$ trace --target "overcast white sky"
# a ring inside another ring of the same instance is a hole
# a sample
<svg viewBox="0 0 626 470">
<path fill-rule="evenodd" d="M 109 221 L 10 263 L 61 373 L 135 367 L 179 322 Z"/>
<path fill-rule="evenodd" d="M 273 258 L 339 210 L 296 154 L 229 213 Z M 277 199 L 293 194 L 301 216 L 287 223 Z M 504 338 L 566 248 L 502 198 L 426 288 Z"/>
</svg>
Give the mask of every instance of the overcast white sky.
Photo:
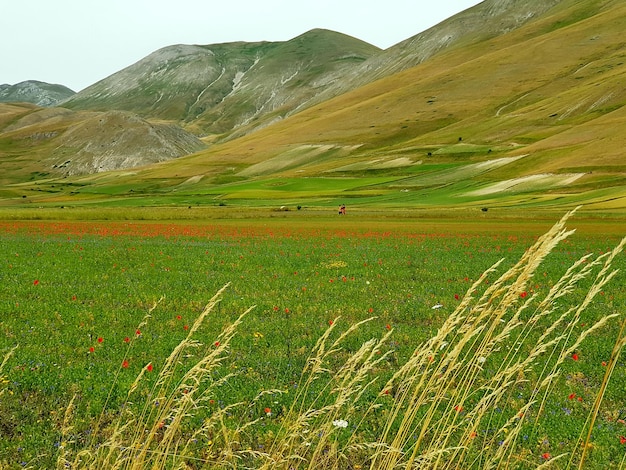
<svg viewBox="0 0 626 470">
<path fill-rule="evenodd" d="M 350 35 L 385 49 L 426 29 L 461 11 L 478 4 L 480 0 L 326 0 L 306 1 L 284 0 L 5 0 L 0 6 L 0 84 L 13 84 L 30 79 L 61 84 L 78 91 L 136 62 L 159 48 L 175 44 L 212 44 L 235 41 L 283 41 L 291 39 L 313 28 L 324 28 Z"/>
</svg>

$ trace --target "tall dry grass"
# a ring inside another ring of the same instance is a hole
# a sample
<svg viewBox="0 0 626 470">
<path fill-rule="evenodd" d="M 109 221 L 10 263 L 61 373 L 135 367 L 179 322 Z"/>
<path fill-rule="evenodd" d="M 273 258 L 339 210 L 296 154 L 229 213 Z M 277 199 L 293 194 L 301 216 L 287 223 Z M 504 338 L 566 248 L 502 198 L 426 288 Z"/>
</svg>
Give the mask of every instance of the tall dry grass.
<svg viewBox="0 0 626 470">
<path fill-rule="evenodd" d="M 335 320 L 312 348 L 298 384 L 268 443 L 262 449 L 249 446 L 259 421 L 232 420 L 235 408 L 250 406 L 262 395 L 279 391 L 262 391 L 248 403 L 233 403 L 217 409 L 205 406 L 213 393 L 229 376 L 214 380 L 214 373 L 227 357 L 229 345 L 246 311 L 208 347 L 193 339 L 193 335 L 214 308 L 226 286 L 214 296 L 181 342 L 161 367 L 159 377 L 139 406 L 132 402 L 143 381 L 143 371 L 128 392 L 128 401 L 114 425 L 93 434 L 107 437 L 75 452 L 60 450 L 58 468 L 140 469 L 149 468 L 370 469 L 382 470 L 401 469 L 535 468 L 538 464 L 524 452 L 520 436 L 522 427 L 539 421 L 564 363 L 586 338 L 618 315 L 609 314 L 591 326 L 580 328 L 581 313 L 617 272 L 610 265 L 623 248 L 626 238 L 613 251 L 595 258 L 585 256 L 573 264 L 543 298 L 524 295 L 536 270 L 557 244 L 572 234 L 564 227 L 573 210 L 529 248 L 519 261 L 485 288 L 485 279 L 495 276 L 501 263 L 492 266 L 472 286 L 432 338 L 416 347 L 413 355 L 398 366 L 388 381 L 378 383 L 379 372 L 388 368 L 388 349 L 384 348 L 393 333 L 365 342 L 356 352 L 348 353 L 343 346 L 346 338 L 369 319 L 338 332 L 339 319 Z M 623 327 L 614 347 L 601 388 L 578 442 L 566 452 L 551 457 L 544 465 L 558 465 L 562 468 L 585 468 L 591 432 L 606 386 L 626 341 Z M 559 310 L 558 301 L 572 292 L 584 279 L 591 283 L 582 302 L 566 311 Z M 199 359 L 192 366 L 180 371 L 181 359 L 193 350 Z M 69 405 L 64 433 L 69 436 L 72 409 Z M 521 386 L 529 392 L 521 400 L 516 393 Z"/>
</svg>

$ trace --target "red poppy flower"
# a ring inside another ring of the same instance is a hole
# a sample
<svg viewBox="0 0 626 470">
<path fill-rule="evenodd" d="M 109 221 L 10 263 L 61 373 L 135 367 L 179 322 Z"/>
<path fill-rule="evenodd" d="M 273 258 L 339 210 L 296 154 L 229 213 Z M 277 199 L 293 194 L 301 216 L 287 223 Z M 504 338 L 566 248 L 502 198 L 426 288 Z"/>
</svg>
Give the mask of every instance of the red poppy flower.
<svg viewBox="0 0 626 470">
<path fill-rule="evenodd" d="M 544 453 L 543 453 L 541 457 L 545 460 L 547 460 L 551 458 L 551 457 L 550 453 L 546 452 Z"/>
<path fill-rule="evenodd" d="M 184 325 L 183 328 L 184 330 L 188 330 L 189 328 L 189 326 L 188 325 Z"/>
<path fill-rule="evenodd" d="M 141 335 L 141 332 L 138 328 L 136 331 L 136 335 L 139 336 Z"/>
<path fill-rule="evenodd" d="M 368 310 L 369 313 L 373 313 L 374 309 L 370 307 Z"/>
<path fill-rule="evenodd" d="M 333 324 L 333 320 L 329 320 L 328 323 L 331 327 Z"/>
<path fill-rule="evenodd" d="M 388 330 L 392 329 L 391 328 L 391 325 L 390 324 L 386 324 L 385 328 Z"/>
<path fill-rule="evenodd" d="M 454 408 L 455 411 L 460 413 L 461 412 L 463 411 L 463 407 L 460 405 L 456 405 Z"/>
<path fill-rule="evenodd" d="M 103 343 L 104 339 L 102 337 L 98 337 L 97 340 L 98 343 Z"/>
<path fill-rule="evenodd" d="M 125 337 L 123 341 L 126 343 L 129 343 L 130 342 L 130 338 L 129 337 Z"/>
<path fill-rule="evenodd" d="M 33 285 L 37 286 L 38 284 L 39 286 L 40 281 L 37 279 L 33 281 Z"/>
<path fill-rule="evenodd" d="M 285 308 L 285 313 L 289 313 L 290 312 L 289 308 Z"/>
<path fill-rule="evenodd" d="M 219 347 L 220 346 L 220 342 L 219 341 L 215 341 L 214 345 L 215 347 Z"/>
<path fill-rule="evenodd" d="M 94 353 L 95 351 L 95 349 L 92 345 L 89 349 L 89 353 Z"/>
<path fill-rule="evenodd" d="M 579 357 L 577 353 L 573 353 L 571 357 L 574 361 L 578 361 L 579 359 Z"/>
<path fill-rule="evenodd" d="M 181 315 L 177 315 L 176 318 L 177 320 L 181 320 L 182 318 L 182 316 Z"/>
<path fill-rule="evenodd" d="M 524 291 L 520 293 L 520 297 L 522 298 L 526 298 L 528 294 L 526 291 Z"/>
<path fill-rule="evenodd" d="M 622 436 L 620 436 L 620 444 L 624 445 L 625 443 L 626 445 L 626 437 Z"/>
<path fill-rule="evenodd" d="M 152 363 L 150 363 L 146 366 L 146 370 L 149 372 L 152 372 L 153 371 L 153 367 Z"/>
<path fill-rule="evenodd" d="M 129 366 L 129 361 L 125 359 L 124 359 L 122 363 L 122 368 L 128 368 Z"/>
<path fill-rule="evenodd" d="M 265 406 L 264 411 L 266 414 L 267 415 L 271 414 L 271 408 L 267 407 L 266 408 Z"/>
<path fill-rule="evenodd" d="M 455 300 L 459 300 L 460 298 L 459 294 L 455 294 L 454 296 Z"/>
<path fill-rule="evenodd" d="M 572 400 L 576 397 L 575 393 L 570 393 L 572 394 L 568 395 L 568 399 Z"/>
</svg>

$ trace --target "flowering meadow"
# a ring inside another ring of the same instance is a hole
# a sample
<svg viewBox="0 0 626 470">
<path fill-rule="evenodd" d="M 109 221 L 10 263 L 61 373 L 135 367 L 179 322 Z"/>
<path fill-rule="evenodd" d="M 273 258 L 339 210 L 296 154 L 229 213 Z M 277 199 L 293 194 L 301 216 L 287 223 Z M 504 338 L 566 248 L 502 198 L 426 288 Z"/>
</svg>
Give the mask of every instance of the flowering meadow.
<svg viewBox="0 0 626 470">
<path fill-rule="evenodd" d="M 612 268 L 621 270 L 578 313 L 597 274 L 576 277 L 555 296 L 552 291 L 573 264 L 583 271 L 618 245 L 621 237 L 574 233 L 560 241 L 522 281 L 508 281 L 502 304 L 516 308 L 511 320 L 505 313 L 492 325 L 473 334 L 477 339 L 492 327 L 494 341 L 458 343 L 459 321 L 444 340 L 441 332 L 455 315 L 470 311 L 473 299 L 480 299 L 515 264 L 543 233 L 530 230 L 518 234 L 489 226 L 464 232 L 462 223 L 449 230 L 408 221 L 388 227 L 382 222 L 359 223 L 347 216 L 345 221 L 320 224 L 289 220 L 204 223 L 48 222 L 0 221 L 0 468 L 81 468 L 80 462 L 96 461 L 99 449 L 124 430 L 116 424 L 121 416 L 133 416 L 125 423 L 143 423 L 134 434 L 149 435 L 157 444 L 172 439 L 160 468 L 391 468 L 402 465 L 420 467 L 420 452 L 430 453 L 422 468 L 446 468 L 447 461 L 460 468 L 486 468 L 489 453 L 512 468 L 576 468 L 582 458 L 586 468 L 622 468 L 626 451 L 626 361 L 614 347 L 621 337 L 626 300 L 623 253 L 612 260 Z M 447 389 L 410 397 L 398 377 L 417 356 L 413 378 L 432 369 L 433 382 L 444 377 Z M 493 385 L 513 352 L 527 364 Z M 395 453 L 381 454 L 381 435 L 403 436 Z M 458 368 L 445 357 L 467 357 L 465 351 L 473 352 L 471 366 Z M 412 424 L 404 424 L 412 402 L 437 405 L 415 409 Z M 532 326 L 519 335 L 505 328 L 517 322 Z M 461 393 L 462 383 L 492 384 Z M 179 420 L 173 410 L 181 409 L 184 396 L 192 397 Z M 503 390 L 497 400 L 486 400 L 496 390 Z M 433 438 L 445 427 L 447 439 Z M 206 308 L 211 298 L 222 289 L 218 300 Z M 541 299 L 550 297 L 550 307 L 541 306 Z M 354 376 L 340 375 L 347 365 Z M 327 423 L 314 428 L 324 414 Z M 462 325 L 479 323 L 479 316 Z M 491 299 L 479 308 L 497 304 Z"/>
</svg>

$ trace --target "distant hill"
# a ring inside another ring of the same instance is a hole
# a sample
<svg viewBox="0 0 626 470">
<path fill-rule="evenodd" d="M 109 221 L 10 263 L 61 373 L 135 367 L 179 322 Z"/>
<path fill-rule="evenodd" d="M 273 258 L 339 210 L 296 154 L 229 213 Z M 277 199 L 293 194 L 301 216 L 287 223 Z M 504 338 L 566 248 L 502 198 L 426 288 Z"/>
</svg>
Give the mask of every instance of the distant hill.
<svg viewBox="0 0 626 470">
<path fill-rule="evenodd" d="M 131 113 L 120 111 L 94 112 L 79 112 L 61 108 L 41 108 L 34 105 L 18 104 L 0 104 L 0 185 L 18 181 L 34 181 L 44 178 L 55 178 L 94 173 L 123 168 L 129 168 L 163 161 L 192 153 L 206 147 L 198 138 L 175 125 L 161 122 L 150 122 Z"/>
<path fill-rule="evenodd" d="M 14 85 L 4 84 L 0 84 L 0 102 L 22 102 L 31 103 L 45 107 L 53 106 L 75 94 L 74 91 L 62 85 L 47 83 L 33 80 L 29 80 Z"/>
</svg>

